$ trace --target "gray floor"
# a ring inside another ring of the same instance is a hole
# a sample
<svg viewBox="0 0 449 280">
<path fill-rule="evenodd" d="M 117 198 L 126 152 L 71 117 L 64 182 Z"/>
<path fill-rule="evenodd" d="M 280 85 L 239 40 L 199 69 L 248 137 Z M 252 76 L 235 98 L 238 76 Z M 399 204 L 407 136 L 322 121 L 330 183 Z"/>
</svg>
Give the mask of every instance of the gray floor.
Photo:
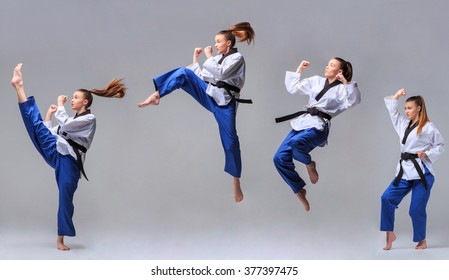
<svg viewBox="0 0 449 280">
<path fill-rule="evenodd" d="M 118 217 L 116 224 L 103 220 L 97 220 L 96 215 L 87 213 L 86 209 L 78 209 L 76 218 L 78 238 L 67 238 L 67 244 L 74 248 L 69 252 L 61 252 L 55 249 L 55 235 L 52 227 L 45 228 L 37 222 L 29 222 L 28 226 L 19 222 L 12 226 L 2 226 L 0 233 L 0 260 L 34 260 L 38 259 L 51 260 L 116 260 L 183 260 L 242 260 L 285 259 L 308 260 L 389 260 L 400 259 L 429 260 L 449 258 L 448 226 L 439 227 L 435 221 L 429 219 L 428 238 L 429 249 L 421 251 L 415 250 L 411 237 L 410 220 L 402 211 L 398 211 L 396 232 L 398 238 L 392 251 L 383 251 L 384 235 L 377 228 L 376 214 L 371 215 L 372 223 L 367 223 L 370 219 L 370 215 L 363 211 L 355 212 L 349 218 L 345 213 L 349 210 L 345 204 L 340 203 L 331 207 L 326 205 L 326 210 L 321 209 L 319 202 L 324 192 L 317 189 L 310 193 L 312 211 L 306 214 L 293 196 L 286 196 L 284 204 L 272 205 L 270 215 L 261 207 L 268 207 L 270 200 L 263 204 L 252 198 L 248 191 L 246 201 L 240 205 L 216 201 L 216 208 L 212 207 L 214 202 L 205 203 L 191 199 L 192 207 L 169 213 L 171 205 L 167 205 L 167 209 L 146 213 L 135 220 L 131 217 L 127 222 Z M 231 200 L 231 196 L 224 194 L 216 196 Z M 45 221 L 51 221 L 52 217 L 40 217 Z M 39 217 L 39 208 L 35 212 Z M 164 220 L 158 217 L 164 214 Z M 361 216 L 366 217 L 355 222 Z M 226 208 L 218 209 L 225 204 Z"/>
</svg>

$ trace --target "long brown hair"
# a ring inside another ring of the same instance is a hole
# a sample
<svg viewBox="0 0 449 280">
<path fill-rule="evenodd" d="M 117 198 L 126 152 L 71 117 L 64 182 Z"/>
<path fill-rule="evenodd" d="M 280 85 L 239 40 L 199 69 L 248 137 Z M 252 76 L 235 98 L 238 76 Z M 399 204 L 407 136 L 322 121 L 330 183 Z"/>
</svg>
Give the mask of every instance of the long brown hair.
<svg viewBox="0 0 449 280">
<path fill-rule="evenodd" d="M 89 90 L 85 89 L 78 89 L 78 91 L 82 92 L 84 96 L 84 98 L 88 100 L 88 104 L 86 105 L 86 109 L 87 109 L 91 106 L 93 101 L 93 97 L 92 94 L 99 96 L 111 98 L 122 98 L 125 96 L 126 88 L 124 82 L 123 84 L 123 79 L 116 78 L 112 80 L 102 89 L 93 89 Z"/>
<path fill-rule="evenodd" d="M 353 70 L 352 65 L 350 62 L 343 59 L 339 57 L 335 57 L 333 58 L 340 62 L 340 69 L 341 69 L 343 73 L 342 73 L 346 80 L 349 82 L 351 81 L 353 74 Z"/>
<path fill-rule="evenodd" d="M 237 40 L 240 42 L 246 41 L 249 45 L 250 44 L 254 41 L 255 33 L 254 29 L 251 26 L 249 22 L 240 22 L 230 27 L 226 30 L 223 30 L 217 33 L 217 34 L 225 36 L 226 40 L 230 40 L 231 44 L 230 48 L 234 47 L 234 46 L 236 42 L 236 37 L 240 38 Z"/>
<path fill-rule="evenodd" d="M 407 99 L 406 102 L 414 102 L 416 106 L 420 107 L 418 119 L 418 126 L 417 135 L 421 134 L 423 128 L 430 120 L 428 117 L 425 102 L 423 97 L 419 95 L 417 96 L 412 96 Z"/>
</svg>

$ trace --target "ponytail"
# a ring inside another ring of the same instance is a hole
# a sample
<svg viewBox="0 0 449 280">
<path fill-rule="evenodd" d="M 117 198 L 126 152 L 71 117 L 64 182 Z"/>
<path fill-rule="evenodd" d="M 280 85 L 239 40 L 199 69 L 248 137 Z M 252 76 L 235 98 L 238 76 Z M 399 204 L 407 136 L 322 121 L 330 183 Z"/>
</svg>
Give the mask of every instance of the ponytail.
<svg viewBox="0 0 449 280">
<path fill-rule="evenodd" d="M 430 121 L 428 117 L 425 103 L 424 99 L 422 96 L 418 95 L 419 96 L 412 96 L 407 99 L 406 102 L 414 102 L 420 109 L 418 119 L 418 126 L 417 135 L 420 135 L 424 126 Z"/>
<path fill-rule="evenodd" d="M 346 80 L 349 82 L 352 80 L 353 72 L 352 64 L 348 61 L 346 61 L 343 59 L 339 57 L 337 57 L 333 58 L 340 62 L 340 69 L 341 69 L 343 73 L 342 73 Z"/>
<path fill-rule="evenodd" d="M 235 46 L 236 40 L 235 36 L 236 37 L 238 37 L 238 41 L 241 42 L 246 41 L 248 45 L 252 43 L 254 41 L 255 33 L 254 29 L 251 26 L 249 22 L 241 22 L 232 26 L 227 30 L 223 30 L 217 33 L 217 34 L 224 35 L 226 39 L 231 41 L 231 48 Z"/>
<path fill-rule="evenodd" d="M 77 90 L 84 93 L 84 98 L 88 100 L 88 104 L 86 105 L 86 109 L 87 109 L 91 106 L 93 101 L 93 97 L 92 94 L 99 96 L 111 98 L 122 98 L 125 96 L 126 88 L 124 84 L 122 79 L 120 79 L 116 78 L 111 81 L 102 89 L 90 89 L 92 90 L 81 89 Z"/>
</svg>

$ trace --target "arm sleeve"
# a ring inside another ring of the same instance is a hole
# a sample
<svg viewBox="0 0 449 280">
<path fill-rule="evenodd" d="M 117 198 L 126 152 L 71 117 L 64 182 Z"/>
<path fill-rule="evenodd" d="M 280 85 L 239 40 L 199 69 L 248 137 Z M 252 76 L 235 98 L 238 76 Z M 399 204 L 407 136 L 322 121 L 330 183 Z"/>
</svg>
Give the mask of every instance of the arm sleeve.
<svg viewBox="0 0 449 280">
<path fill-rule="evenodd" d="M 427 151 L 426 152 L 427 156 L 432 163 L 434 163 L 440 156 L 445 150 L 445 143 L 443 138 L 439 131 L 438 131 L 436 127 L 434 127 L 434 131 L 432 139 L 432 147 Z"/>
<path fill-rule="evenodd" d="M 356 82 L 352 82 L 345 85 L 343 85 L 343 90 L 342 99 L 343 97 L 345 102 L 344 102 L 346 109 L 352 108 L 361 102 L 361 94 L 359 90 Z"/>
<path fill-rule="evenodd" d="M 398 100 L 396 100 L 392 98 L 394 96 L 388 96 L 384 98 L 384 101 L 386 105 L 388 111 L 393 125 L 395 129 L 399 136 L 401 136 L 400 134 L 402 130 L 401 128 L 407 123 L 407 118 L 399 114 L 398 107 Z"/>
<path fill-rule="evenodd" d="M 301 74 L 296 72 L 288 71 L 286 72 L 285 80 L 285 84 L 287 91 L 291 94 L 304 94 L 308 95 L 313 85 L 312 81 L 309 77 L 309 79 L 302 79 L 301 81 Z"/>
</svg>

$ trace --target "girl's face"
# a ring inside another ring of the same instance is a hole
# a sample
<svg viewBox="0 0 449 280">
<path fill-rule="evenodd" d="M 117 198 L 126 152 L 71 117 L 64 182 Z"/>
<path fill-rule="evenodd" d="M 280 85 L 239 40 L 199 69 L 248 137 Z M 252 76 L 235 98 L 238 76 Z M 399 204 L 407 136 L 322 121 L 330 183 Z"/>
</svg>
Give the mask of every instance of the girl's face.
<svg viewBox="0 0 449 280">
<path fill-rule="evenodd" d="M 88 103 L 88 100 L 84 98 L 84 93 L 79 91 L 75 91 L 77 92 L 74 92 L 73 97 L 71 101 L 71 106 L 74 111 L 78 112 L 82 110 Z"/>
<path fill-rule="evenodd" d="M 219 54 L 226 54 L 229 50 L 232 42 L 230 40 L 226 40 L 225 35 L 219 34 L 218 33 L 215 37 L 215 45 L 216 53 Z"/>
<path fill-rule="evenodd" d="M 342 72 L 342 71 L 340 68 L 340 63 L 339 61 L 335 59 L 331 59 L 325 69 L 325 77 L 331 80 L 335 79 L 335 78 L 337 75 L 338 74 Z"/>
<path fill-rule="evenodd" d="M 408 119 L 413 121 L 418 119 L 416 118 L 418 118 L 421 107 L 416 105 L 417 104 L 413 101 L 409 101 L 405 103 L 405 113 Z"/>
</svg>

